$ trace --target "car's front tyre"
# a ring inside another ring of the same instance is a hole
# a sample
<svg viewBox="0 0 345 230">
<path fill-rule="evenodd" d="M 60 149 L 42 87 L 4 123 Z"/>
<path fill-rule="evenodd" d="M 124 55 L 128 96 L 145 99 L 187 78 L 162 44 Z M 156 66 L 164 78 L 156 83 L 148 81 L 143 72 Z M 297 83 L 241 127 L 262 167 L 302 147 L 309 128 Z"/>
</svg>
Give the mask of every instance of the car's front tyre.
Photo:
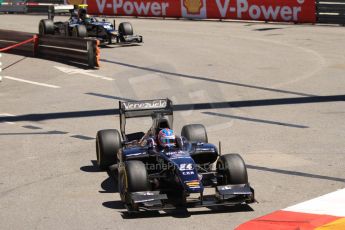
<svg viewBox="0 0 345 230">
<path fill-rule="evenodd" d="M 119 167 L 118 180 L 119 191 L 121 199 L 126 205 L 129 211 L 138 211 L 137 205 L 132 203 L 130 199 L 130 193 L 134 192 L 147 191 L 151 190 L 147 171 L 144 163 L 136 160 L 131 160 L 133 161 L 128 161 L 124 162 L 122 166 Z"/>
<path fill-rule="evenodd" d="M 96 139 L 96 147 L 97 165 L 102 169 L 106 169 L 110 166 L 117 163 L 117 154 L 118 152 L 122 147 L 121 137 L 119 132 L 115 129 L 110 129 L 106 130 L 101 130 L 97 132 Z"/>
<path fill-rule="evenodd" d="M 120 35 L 126 36 L 135 34 L 133 32 L 133 28 L 131 23 L 127 22 L 123 22 L 119 24 L 119 28 L 118 30 Z"/>
<path fill-rule="evenodd" d="M 218 185 L 225 185 L 232 184 L 230 185 L 241 184 L 247 184 L 248 182 L 248 178 L 247 169 L 243 159 L 242 158 L 239 154 L 228 154 L 220 156 L 217 162 L 216 167 L 219 176 L 218 179 Z"/>
</svg>

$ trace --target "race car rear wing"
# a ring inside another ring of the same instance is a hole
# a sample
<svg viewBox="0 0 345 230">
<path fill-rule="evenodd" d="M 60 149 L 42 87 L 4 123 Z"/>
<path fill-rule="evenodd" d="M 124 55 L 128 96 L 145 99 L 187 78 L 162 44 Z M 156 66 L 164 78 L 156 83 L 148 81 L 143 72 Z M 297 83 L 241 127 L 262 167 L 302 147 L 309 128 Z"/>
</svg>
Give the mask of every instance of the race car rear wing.
<svg viewBox="0 0 345 230">
<path fill-rule="evenodd" d="M 48 19 L 53 20 L 54 20 L 54 16 L 57 14 L 59 14 L 72 13 L 75 8 L 75 6 L 73 5 L 60 5 L 51 4 L 48 8 Z"/>
<path fill-rule="evenodd" d="M 138 101 L 119 101 L 119 108 L 120 120 L 121 134 L 125 140 L 126 133 L 125 135 L 126 118 L 145 117 L 167 116 L 171 116 L 172 121 L 173 109 L 173 104 L 171 100 L 167 98 L 167 99 L 144 100 Z"/>
</svg>

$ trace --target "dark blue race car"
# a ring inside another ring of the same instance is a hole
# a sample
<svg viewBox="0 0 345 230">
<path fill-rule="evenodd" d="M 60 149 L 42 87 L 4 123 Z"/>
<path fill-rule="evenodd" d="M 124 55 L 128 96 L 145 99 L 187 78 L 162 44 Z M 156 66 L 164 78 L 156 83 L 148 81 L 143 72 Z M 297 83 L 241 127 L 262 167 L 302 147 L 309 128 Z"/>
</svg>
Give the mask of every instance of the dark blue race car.
<svg viewBox="0 0 345 230">
<path fill-rule="evenodd" d="M 181 136 L 175 138 L 174 147 L 162 148 L 155 144 L 157 137 L 162 129 L 172 129 L 173 113 L 172 102 L 168 99 L 159 99 L 133 102 L 119 102 L 121 135 L 117 129 L 99 130 L 96 137 L 96 146 L 97 164 L 102 169 L 116 170 L 118 177 L 118 184 L 120 196 L 122 201 L 129 212 L 136 212 L 140 210 L 157 210 L 174 209 L 178 207 L 204 207 L 208 206 L 248 204 L 254 202 L 254 190 L 249 186 L 246 165 L 240 155 L 236 154 L 221 155 L 218 149 L 215 145 L 208 143 L 207 133 L 204 126 L 200 124 L 185 125 L 182 129 Z M 152 127 L 146 132 L 126 133 L 126 118 L 152 117 Z M 212 195 L 205 194 L 205 188 L 214 188 Z"/>
<path fill-rule="evenodd" d="M 99 19 L 95 17 L 91 17 L 86 13 L 86 9 L 79 9 L 78 13 L 71 11 L 71 16 L 69 20 L 65 22 L 53 22 L 54 16 L 50 15 L 48 19 L 42 19 L 39 24 L 39 35 L 58 35 L 80 37 L 94 37 L 98 39 L 102 43 L 106 43 L 110 44 L 117 43 L 127 44 L 134 43 L 143 43 L 143 37 L 139 35 L 134 35 L 133 30 L 131 23 L 127 22 L 123 22 L 119 24 L 118 30 L 116 30 L 115 19 L 113 23 L 109 22 L 104 19 Z"/>
</svg>

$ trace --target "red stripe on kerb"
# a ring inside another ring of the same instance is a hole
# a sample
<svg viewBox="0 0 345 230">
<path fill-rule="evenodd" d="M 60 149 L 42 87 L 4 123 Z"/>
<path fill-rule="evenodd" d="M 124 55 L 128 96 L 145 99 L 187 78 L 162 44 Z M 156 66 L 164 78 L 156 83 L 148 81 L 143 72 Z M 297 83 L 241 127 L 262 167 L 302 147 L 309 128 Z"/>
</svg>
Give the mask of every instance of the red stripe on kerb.
<svg viewBox="0 0 345 230">
<path fill-rule="evenodd" d="M 234 230 L 312 230 L 323 225 L 332 222 L 342 217 L 337 217 L 326 215 L 311 214 L 294 212 L 286 211 L 282 211 L 280 210 L 259 218 L 249 221 L 239 226 Z"/>
</svg>

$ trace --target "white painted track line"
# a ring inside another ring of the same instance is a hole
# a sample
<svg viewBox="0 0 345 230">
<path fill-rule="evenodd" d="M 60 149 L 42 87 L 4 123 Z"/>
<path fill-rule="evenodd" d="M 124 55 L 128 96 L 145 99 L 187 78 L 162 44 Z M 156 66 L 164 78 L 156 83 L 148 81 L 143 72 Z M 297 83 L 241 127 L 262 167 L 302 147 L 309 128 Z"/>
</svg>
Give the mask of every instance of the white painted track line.
<svg viewBox="0 0 345 230">
<path fill-rule="evenodd" d="M 74 68 L 70 68 L 58 66 L 54 66 L 54 67 L 62 72 L 63 72 L 70 75 L 79 74 L 87 76 L 104 80 L 110 81 L 114 81 L 114 79 L 107 77 L 102 76 L 97 74 L 92 73 L 90 70 L 86 70 Z"/>
<path fill-rule="evenodd" d="M 8 76 L 4 76 L 3 78 L 12 80 L 22 82 L 31 84 L 45 87 L 54 88 L 62 88 L 59 86 L 53 85 L 42 83 L 37 82 L 33 81 L 26 80 L 18 78 Z"/>
</svg>

